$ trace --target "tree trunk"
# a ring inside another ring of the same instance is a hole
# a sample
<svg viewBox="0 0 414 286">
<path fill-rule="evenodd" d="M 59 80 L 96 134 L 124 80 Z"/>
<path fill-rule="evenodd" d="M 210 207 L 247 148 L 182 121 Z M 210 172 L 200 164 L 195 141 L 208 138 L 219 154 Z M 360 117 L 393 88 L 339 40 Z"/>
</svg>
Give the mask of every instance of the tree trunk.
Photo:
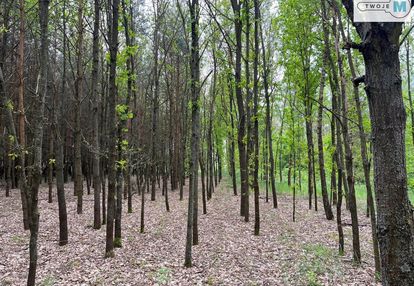
<svg viewBox="0 0 414 286">
<path fill-rule="evenodd" d="M 367 193 L 367 206 L 371 215 L 370 217 L 374 256 L 375 268 L 376 273 L 379 274 L 380 272 L 380 262 L 378 241 L 376 231 L 376 213 L 372 193 L 370 173 L 370 163 L 368 158 L 367 149 L 366 151 L 367 146 L 364 127 L 363 123 L 363 119 L 361 110 L 361 106 L 358 86 L 354 85 L 353 90 L 357 116 L 358 120 L 358 124 L 360 143 L 361 155 L 363 163 L 364 176 Z M 347 49 L 347 58 L 351 73 L 352 79 L 357 77 L 352 57 L 351 51 Z M 345 33 L 342 25 L 340 26 L 342 36 L 345 40 Z M 410 76 L 408 76 L 408 81 L 410 81 Z"/>
<path fill-rule="evenodd" d="M 203 161 L 203 157 L 202 153 L 201 153 L 199 161 L 200 169 L 201 173 L 202 187 L 202 198 L 203 210 L 203 214 L 207 214 L 206 205 L 206 193 L 205 176 L 205 169 Z"/>
<path fill-rule="evenodd" d="M 24 193 L 23 187 L 26 185 L 25 166 L 26 168 L 26 157 L 25 150 L 26 146 L 25 121 L 24 98 L 24 58 L 25 54 L 24 51 L 25 29 L 25 3 L 23 0 L 19 0 L 20 23 L 19 28 L 18 68 L 19 82 L 18 92 L 19 96 L 18 106 L 19 108 L 19 115 L 18 119 L 19 123 L 19 142 L 21 150 L 19 158 L 21 174 L 19 177 L 20 181 L 20 190 L 22 203 L 23 217 L 23 224 L 25 230 L 29 229 L 28 212 L 27 207 L 27 199 Z M 6 183 L 6 189 L 9 190 L 9 184 L 7 183 L 11 178 L 10 170 L 11 166 L 11 158 L 9 161 L 7 172 L 9 172 L 8 179 Z"/>
<path fill-rule="evenodd" d="M 243 58 L 244 60 L 245 83 L 244 84 L 246 92 L 246 100 L 245 104 L 246 116 L 247 138 L 243 139 L 247 141 L 246 147 L 247 181 L 247 188 L 245 194 L 245 198 L 244 202 L 245 206 L 244 213 L 244 218 L 245 222 L 249 222 L 249 206 L 250 190 L 253 190 L 253 164 L 254 148 L 253 137 L 252 108 L 253 103 L 252 98 L 252 93 L 250 87 L 250 31 L 251 27 L 250 20 L 250 0 L 243 0 L 243 5 L 242 22 L 245 21 L 245 54 Z"/>
<path fill-rule="evenodd" d="M 254 234 L 259 236 L 260 228 L 260 220 L 259 197 L 259 185 L 258 181 L 259 159 L 259 135 L 258 112 L 258 104 L 259 82 L 258 74 L 259 56 L 259 23 L 260 21 L 259 0 L 254 0 L 254 79 L 253 96 L 254 94 L 253 103 L 253 112 L 254 122 L 253 131 L 254 153 L 254 165 L 253 178 L 254 200 L 254 207 L 255 217 Z"/>
<path fill-rule="evenodd" d="M 269 71 L 267 65 L 266 51 L 264 43 L 263 30 L 260 24 L 260 32 L 262 52 L 263 76 L 263 80 L 265 96 L 266 106 L 266 130 L 268 150 L 268 159 L 270 163 L 270 182 L 272 193 L 273 203 L 273 207 L 276 208 L 278 207 L 275 180 L 275 162 L 273 154 L 273 148 L 271 123 L 270 102 L 269 86 L 268 79 L 268 75 Z"/>
<path fill-rule="evenodd" d="M 116 113 L 115 111 L 116 107 L 117 89 L 115 81 L 116 77 L 116 69 L 118 46 L 118 30 L 119 8 L 119 0 L 112 0 L 112 21 L 108 30 L 109 31 L 110 61 L 109 82 L 108 105 L 108 127 L 109 137 L 108 148 L 109 152 L 108 169 L 108 189 L 107 212 L 106 243 L 106 257 L 113 257 L 114 255 L 113 248 L 114 250 L 114 228 L 115 206 L 116 169 Z"/>
<path fill-rule="evenodd" d="M 192 245 L 194 241 L 193 232 L 194 223 L 197 219 L 193 212 L 198 210 L 194 208 L 197 199 L 198 187 L 198 170 L 199 152 L 200 130 L 200 112 L 199 108 L 200 80 L 200 66 L 199 43 L 199 4 L 198 0 L 192 0 L 188 3 L 189 5 L 191 20 L 191 93 L 192 125 L 191 148 L 191 163 L 190 167 L 191 177 L 191 182 L 189 190 L 188 214 L 187 227 L 186 247 L 185 254 L 185 267 L 192 267 Z"/>
<path fill-rule="evenodd" d="M 318 144 L 318 152 L 320 175 L 321 189 L 325 214 L 326 218 L 329 220 L 333 220 L 333 215 L 331 206 L 329 202 L 327 187 L 326 180 L 325 165 L 324 161 L 323 138 L 322 130 L 323 108 L 323 98 L 325 81 L 326 75 L 325 70 L 326 69 L 322 68 L 321 75 L 319 95 L 319 99 L 318 120 L 317 132 Z M 324 56 L 324 63 L 326 60 L 326 56 Z"/>
<path fill-rule="evenodd" d="M 230 112 L 231 128 L 230 137 L 231 135 L 230 152 L 230 164 L 232 180 L 233 192 L 234 195 L 237 196 L 237 186 L 235 156 L 235 149 L 234 128 L 233 107 L 234 100 L 233 97 L 233 89 L 230 84 Z M 231 82 L 231 79 L 227 81 Z"/>
<path fill-rule="evenodd" d="M 240 6 L 240 2 L 237 0 L 231 0 L 232 7 L 234 16 L 234 23 L 236 43 L 236 60 L 234 69 L 235 71 L 235 88 L 237 107 L 239 116 L 238 133 L 239 164 L 240 168 L 241 190 L 241 200 L 240 215 L 243 216 L 245 215 L 245 201 L 247 197 L 248 189 L 248 168 L 247 163 L 245 138 L 246 118 L 244 103 L 241 85 L 241 70 L 242 48 L 242 27 Z"/>
<path fill-rule="evenodd" d="M 81 122 L 81 103 L 83 95 L 83 35 L 83 14 L 84 4 L 83 0 L 78 0 L 78 21 L 77 28 L 78 32 L 77 45 L 77 72 L 75 86 L 75 110 L 74 145 L 74 170 L 75 174 L 74 181 L 74 190 L 77 197 L 77 213 L 81 214 L 83 210 L 83 188 L 82 165 L 81 147 L 82 143 Z"/>
<path fill-rule="evenodd" d="M 369 105 L 373 143 L 374 165 L 374 176 L 377 205 L 377 232 L 381 255 L 382 285 L 414 285 L 414 234 L 413 211 L 407 192 L 407 180 L 405 150 L 405 132 L 406 114 L 403 101 L 401 86 L 401 76 L 399 57 L 399 39 L 402 29 L 401 23 L 368 23 L 364 23 L 356 26 L 358 32 L 361 38 L 366 40 L 359 47 L 364 59 L 366 74 L 364 79 Z M 350 15 L 352 15 L 352 9 L 349 1 L 343 1 Z M 366 33 L 370 33 L 370 38 L 366 38 Z"/>
<path fill-rule="evenodd" d="M 338 22 L 338 31 L 334 31 L 335 41 L 335 46 L 337 57 L 340 80 L 341 99 L 337 101 L 341 101 L 342 123 L 342 131 L 344 139 L 345 160 L 348 188 L 348 202 L 350 213 L 351 213 L 353 246 L 353 259 L 355 263 L 360 264 L 361 262 L 361 257 L 359 233 L 359 228 L 355 192 L 354 188 L 353 161 L 351 146 L 351 139 L 348 127 L 348 102 L 346 94 L 346 82 L 342 56 L 340 52 L 339 41 L 340 37 L 339 33 L 342 29 L 342 21 L 339 9 L 334 5 Z"/>
<path fill-rule="evenodd" d="M 91 88 L 93 95 L 92 94 L 93 106 L 93 124 L 94 128 L 93 135 L 93 144 L 94 148 L 93 157 L 93 166 L 94 200 L 94 229 L 101 229 L 101 210 L 100 206 L 101 186 L 100 163 L 99 152 L 100 154 L 99 133 L 99 98 L 97 80 L 98 82 L 99 54 L 99 36 L 100 14 L 100 5 L 99 0 L 94 0 L 94 19 L 93 40 L 92 63 Z"/>
<path fill-rule="evenodd" d="M 64 141 L 63 137 L 64 131 L 64 107 L 66 84 L 66 33 L 66 0 L 64 0 L 63 5 L 62 17 L 63 21 L 63 57 L 62 80 L 60 95 L 59 98 L 57 93 L 55 94 L 58 105 L 58 112 L 54 112 L 54 123 L 57 129 L 56 138 L 57 145 L 56 156 L 56 182 L 59 218 L 59 245 L 63 246 L 68 243 L 67 213 L 64 183 L 64 175 L 63 171 L 64 167 Z"/>
<path fill-rule="evenodd" d="M 37 111 L 33 123 L 34 136 L 33 141 L 33 165 L 32 174 L 30 180 L 30 186 L 25 189 L 28 203 L 29 223 L 30 234 L 29 251 L 30 260 L 29 269 L 27 284 L 29 286 L 34 286 L 36 277 L 37 259 L 38 255 L 37 248 L 37 244 L 39 225 L 38 194 L 41 180 L 42 164 L 42 152 L 44 116 L 45 101 L 47 90 L 48 53 L 48 25 L 49 15 L 48 11 L 49 7 L 49 0 L 39 0 L 39 12 L 41 39 L 40 54 L 40 71 L 38 79 L 39 86 L 38 93 L 36 93 L 35 106 Z"/>
</svg>

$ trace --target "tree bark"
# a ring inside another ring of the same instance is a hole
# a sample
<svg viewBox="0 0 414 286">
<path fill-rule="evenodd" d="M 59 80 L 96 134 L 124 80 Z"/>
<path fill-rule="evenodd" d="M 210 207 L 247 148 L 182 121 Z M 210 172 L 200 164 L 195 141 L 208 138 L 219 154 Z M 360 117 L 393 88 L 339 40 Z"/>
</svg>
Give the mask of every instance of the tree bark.
<svg viewBox="0 0 414 286">
<path fill-rule="evenodd" d="M 260 32 L 262 52 L 263 77 L 263 81 L 265 97 L 266 105 L 266 129 L 268 153 L 268 159 L 270 163 L 270 182 L 272 193 L 273 205 L 274 209 L 278 207 L 277 198 L 276 186 L 275 181 L 275 162 L 273 154 L 273 148 L 271 123 L 270 103 L 270 99 L 268 78 L 269 70 L 267 66 L 266 50 L 265 49 L 263 31 L 261 23 L 260 24 Z M 259 11 L 259 17 L 260 15 L 260 9 Z M 282 127 L 283 129 L 283 122 Z"/>
<path fill-rule="evenodd" d="M 199 108 L 200 80 L 200 66 L 199 43 L 199 4 L 198 0 L 192 0 L 188 3 L 189 5 L 191 20 L 191 103 L 192 117 L 191 156 L 191 163 L 190 168 L 191 178 L 191 182 L 189 190 L 188 213 L 185 257 L 185 261 L 184 263 L 185 267 L 192 267 L 193 226 L 194 226 L 194 203 L 197 199 L 198 185 L 199 143 L 200 139 L 200 112 Z"/>
<path fill-rule="evenodd" d="M 100 154 L 99 133 L 99 98 L 97 80 L 98 82 L 99 54 L 99 36 L 100 14 L 100 5 L 99 0 L 94 0 L 94 18 L 93 39 L 92 62 L 91 88 L 92 92 L 93 108 L 93 127 L 94 125 L 93 142 L 94 149 L 93 156 L 93 172 L 94 194 L 94 229 L 101 229 L 101 213 L 100 202 L 101 190 L 100 159 L 99 152 Z"/>
<path fill-rule="evenodd" d="M 354 23 L 358 33 L 364 41 L 360 50 L 363 56 L 366 70 L 365 79 L 366 91 L 369 104 L 373 142 L 374 168 L 374 177 L 377 207 L 377 232 L 381 255 L 382 285 L 414 285 L 414 233 L 413 210 L 408 198 L 405 150 L 405 132 L 406 114 L 403 101 L 401 86 L 401 76 L 399 57 L 399 39 L 402 29 L 401 23 Z M 351 1 L 343 1 L 348 13 L 352 16 Z M 371 34 L 369 39 L 367 33 Z"/>
<path fill-rule="evenodd" d="M 246 151 L 246 145 L 244 141 L 244 138 L 246 134 L 245 127 L 246 129 L 246 115 L 244 106 L 242 90 L 241 85 L 241 70 L 242 48 L 242 27 L 240 6 L 240 2 L 237 0 L 231 0 L 232 7 L 234 16 L 234 24 L 236 43 L 236 60 L 234 68 L 235 72 L 235 88 L 237 107 L 239 116 L 238 133 L 239 164 L 240 168 L 241 190 L 241 200 L 240 215 L 245 217 L 245 205 L 246 207 L 245 201 L 247 197 L 248 187 L 248 171 Z"/>
<path fill-rule="evenodd" d="M 108 30 L 109 31 L 110 61 L 109 82 L 108 105 L 108 126 L 107 126 L 109 134 L 108 147 L 109 155 L 108 166 L 108 188 L 107 211 L 106 243 L 106 257 L 113 257 L 114 255 L 113 251 L 114 247 L 114 229 L 115 207 L 116 170 L 116 110 L 117 89 L 115 80 L 116 78 L 116 70 L 118 47 L 118 30 L 119 8 L 119 0 L 112 0 L 112 21 Z"/>
<path fill-rule="evenodd" d="M 348 126 L 348 102 L 346 94 L 346 81 L 342 57 L 339 46 L 340 33 L 338 32 L 342 30 L 342 19 L 338 8 L 335 4 L 335 10 L 338 21 L 338 31 L 335 31 L 335 46 L 337 57 L 339 74 L 340 78 L 341 110 L 337 109 L 342 113 L 342 131 L 344 139 L 345 161 L 347 184 L 348 182 L 348 202 L 350 213 L 351 213 L 353 246 L 353 259 L 355 263 L 360 264 L 361 262 L 361 257 L 359 233 L 359 228 L 356 202 L 354 184 L 353 157 L 351 147 L 351 139 Z"/>
<path fill-rule="evenodd" d="M 83 14 L 84 4 L 83 0 L 78 0 L 78 19 L 77 28 L 78 32 L 77 45 L 77 72 L 75 84 L 75 110 L 74 145 L 74 171 L 75 175 L 74 180 L 74 190 L 77 197 L 77 213 L 81 214 L 83 210 L 83 188 L 82 165 L 81 144 L 82 146 L 81 119 L 81 103 L 83 95 L 83 36 L 84 38 L 83 31 Z"/>
<path fill-rule="evenodd" d="M 42 167 L 42 155 L 44 114 L 45 102 L 47 91 L 48 52 L 48 25 L 49 15 L 48 11 L 49 7 L 49 0 L 39 0 L 39 14 L 41 38 L 40 53 L 40 72 L 38 77 L 39 91 L 36 95 L 35 103 L 36 113 L 33 125 L 34 132 L 33 145 L 33 161 L 32 172 L 30 180 L 30 184 L 26 190 L 26 194 L 28 203 L 29 223 L 30 234 L 29 251 L 30 260 L 27 284 L 29 286 L 34 286 L 36 277 L 37 259 L 38 255 L 37 248 L 37 244 L 39 225 L 38 194 L 41 181 Z"/>
<path fill-rule="evenodd" d="M 326 75 L 325 68 L 322 68 L 321 75 L 319 95 L 319 103 L 320 101 L 318 112 L 317 138 L 318 144 L 318 152 L 319 164 L 320 178 L 321 188 L 323 203 L 326 219 L 331 220 L 333 219 L 333 215 L 331 206 L 329 202 L 327 187 L 326 180 L 325 165 L 324 161 L 323 138 L 322 130 L 323 108 L 323 98 L 324 90 Z M 324 57 L 324 62 L 326 62 L 326 54 Z"/>
<path fill-rule="evenodd" d="M 54 112 L 54 122 L 57 131 L 56 136 L 57 147 L 56 154 L 56 182 L 59 218 L 59 245 L 63 246 L 68 243 L 67 213 L 65 193 L 63 168 L 64 170 L 64 138 L 63 140 L 64 132 L 64 107 L 66 84 L 66 20 L 66 0 L 64 0 L 63 5 L 62 17 L 63 21 L 63 56 L 62 79 L 60 97 L 56 94 L 58 105 L 58 112 Z"/>
<path fill-rule="evenodd" d="M 260 230 L 260 220 L 259 197 L 259 185 L 258 181 L 259 161 L 259 135 L 258 112 L 258 104 L 259 82 L 258 74 L 259 56 L 259 29 L 260 15 L 259 0 L 254 0 L 254 52 L 255 50 L 254 59 L 254 79 L 253 96 L 254 94 L 253 103 L 253 115 L 254 119 L 253 124 L 254 159 L 253 183 L 254 195 L 254 207 L 255 217 L 254 234 L 259 236 Z"/>
</svg>

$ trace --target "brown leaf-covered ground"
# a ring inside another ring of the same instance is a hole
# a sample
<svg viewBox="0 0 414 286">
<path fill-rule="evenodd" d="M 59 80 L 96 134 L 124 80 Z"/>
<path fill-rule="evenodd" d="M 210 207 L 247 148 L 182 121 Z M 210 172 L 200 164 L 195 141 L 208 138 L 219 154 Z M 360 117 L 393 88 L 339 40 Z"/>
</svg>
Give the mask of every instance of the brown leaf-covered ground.
<svg viewBox="0 0 414 286">
<path fill-rule="evenodd" d="M 69 236 L 70 243 L 66 246 L 58 246 L 58 208 L 55 196 L 52 204 L 47 203 L 47 188 L 42 188 L 39 203 L 40 207 L 39 256 L 37 277 L 38 285 L 375 285 L 369 221 L 360 213 L 362 256 L 362 266 L 354 266 L 352 260 L 350 218 L 348 212 L 344 213 L 346 248 L 345 256 L 337 256 L 337 235 L 335 222 L 324 219 L 323 211 L 316 212 L 307 208 L 307 199 L 297 199 L 297 221 L 292 223 L 292 196 L 279 196 L 279 209 L 275 209 L 261 197 L 261 236 L 253 236 L 253 201 L 251 201 L 251 222 L 247 223 L 239 216 L 239 198 L 232 195 L 231 190 L 222 183 L 217 189 L 207 207 L 208 215 L 199 215 L 200 244 L 193 248 L 193 269 L 183 268 L 186 228 L 186 218 L 187 200 L 178 201 L 178 192 L 170 192 L 170 213 L 165 212 L 164 198 L 158 193 L 156 202 L 147 201 L 145 234 L 140 234 L 140 197 L 134 196 L 134 212 L 128 215 L 124 205 L 123 224 L 123 248 L 116 250 L 115 258 L 104 259 L 105 239 L 105 226 L 100 230 L 93 230 L 91 226 L 93 221 L 93 194 L 84 196 L 84 214 L 76 215 L 76 199 L 71 185 L 67 185 Z M 20 193 L 15 189 L 7 199 L 2 188 L 0 195 L 0 285 L 25 285 L 28 261 L 28 232 L 23 231 L 20 206 Z"/>
</svg>

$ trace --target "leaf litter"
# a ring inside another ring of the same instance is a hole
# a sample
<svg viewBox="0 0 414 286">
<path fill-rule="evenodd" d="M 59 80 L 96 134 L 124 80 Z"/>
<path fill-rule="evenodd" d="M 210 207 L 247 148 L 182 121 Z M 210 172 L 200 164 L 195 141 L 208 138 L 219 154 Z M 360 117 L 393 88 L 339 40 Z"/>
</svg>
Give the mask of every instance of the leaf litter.
<svg viewBox="0 0 414 286">
<path fill-rule="evenodd" d="M 345 244 L 345 256 L 338 256 L 336 221 L 326 221 L 322 207 L 318 212 L 308 209 L 307 200 L 301 197 L 297 201 L 297 222 L 292 222 L 292 196 L 278 195 L 279 209 L 274 209 L 260 197 L 261 225 L 260 236 L 253 236 L 254 220 L 253 196 L 250 196 L 250 222 L 246 223 L 239 213 L 240 197 L 232 195 L 232 190 L 222 183 L 217 188 L 207 206 L 207 215 L 202 214 L 201 194 L 199 205 L 199 245 L 193 247 L 193 268 L 183 268 L 185 246 L 187 197 L 181 202 L 177 191 L 169 192 L 171 212 L 166 213 L 164 199 L 158 191 L 156 201 L 150 201 L 146 195 L 145 224 L 145 233 L 140 234 L 140 195 L 133 196 L 133 213 L 127 214 L 126 200 L 123 204 L 122 231 L 122 248 L 115 249 L 115 258 L 105 259 L 105 225 L 99 230 L 93 230 L 93 195 L 84 195 L 83 214 L 76 214 L 76 199 L 73 195 L 73 184 L 66 185 L 66 193 L 68 216 L 69 244 L 65 246 L 58 246 L 58 234 L 59 228 L 57 199 L 55 194 L 51 205 L 47 201 L 48 191 L 46 186 L 42 187 L 39 194 L 40 226 L 39 231 L 37 281 L 38 285 L 245 285 L 380 285 L 375 279 L 369 219 L 361 212 L 359 213 L 362 262 L 360 266 L 352 264 L 352 237 L 349 212 L 343 209 Z M 0 195 L 0 285 L 25 285 L 28 265 L 28 250 L 29 232 L 23 230 L 20 194 L 18 190 L 12 190 L 10 197 L 6 198 L 3 190 Z"/>
</svg>

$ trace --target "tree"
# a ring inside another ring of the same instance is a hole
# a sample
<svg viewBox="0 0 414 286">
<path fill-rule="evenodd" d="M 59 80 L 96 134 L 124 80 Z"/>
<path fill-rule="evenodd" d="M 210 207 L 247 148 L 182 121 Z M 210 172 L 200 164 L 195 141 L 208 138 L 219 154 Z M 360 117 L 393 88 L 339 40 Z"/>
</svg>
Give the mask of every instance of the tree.
<svg viewBox="0 0 414 286">
<path fill-rule="evenodd" d="M 409 285 L 414 284 L 414 234 L 413 209 L 407 195 L 407 179 L 405 153 L 405 129 L 406 117 L 401 88 L 399 52 L 400 47 L 399 40 L 402 30 L 402 23 L 353 23 L 358 34 L 361 39 L 362 43 L 348 43 L 348 47 L 357 48 L 362 54 L 364 59 L 366 74 L 354 82 L 364 82 L 370 108 L 371 130 L 373 139 L 374 177 L 377 206 L 377 232 L 381 255 L 381 265 L 382 281 L 384 285 Z M 350 18 L 353 19 L 353 1 L 349 0 L 342 1 Z"/>
<path fill-rule="evenodd" d="M 83 187 L 82 164 L 81 148 L 82 144 L 81 117 L 81 105 L 83 94 L 83 43 L 84 33 L 83 18 L 84 4 L 83 0 L 78 0 L 78 19 L 77 30 L 78 34 L 77 39 L 77 56 L 76 67 L 77 71 L 75 85 L 75 117 L 74 140 L 74 175 L 74 192 L 78 199 L 77 202 L 77 213 L 81 214 L 83 210 Z"/>
<path fill-rule="evenodd" d="M 334 31 L 335 39 L 335 45 L 340 81 L 340 96 L 339 100 L 342 109 L 337 111 L 342 113 L 341 128 L 344 140 L 345 160 L 346 173 L 347 175 L 348 195 L 347 199 L 351 215 L 352 224 L 353 246 L 353 259 L 355 263 L 360 263 L 361 259 L 359 233 L 359 228 L 356 202 L 354 184 L 354 176 L 353 157 L 351 147 L 351 141 L 348 124 L 348 100 L 346 94 L 346 84 L 342 56 L 339 49 L 340 32 L 342 29 L 342 21 L 339 9 L 338 10 L 335 4 L 335 12 L 338 19 L 338 31 Z"/>
<path fill-rule="evenodd" d="M 200 102 L 199 98 L 200 92 L 200 66 L 199 43 L 199 4 L 198 0 L 192 0 L 189 3 L 191 22 L 191 65 L 190 63 L 191 71 L 191 120 L 192 124 L 191 133 L 191 156 L 190 171 L 191 175 L 189 193 L 186 244 L 185 257 L 185 261 L 184 263 L 185 267 L 192 267 L 193 226 L 194 222 L 194 203 L 197 198 L 198 187 L 198 166 L 199 156 L 200 128 L 200 115 L 199 106 Z"/>
<path fill-rule="evenodd" d="M 93 141 L 94 148 L 93 161 L 93 171 L 94 193 L 94 229 L 101 229 L 101 219 L 100 196 L 101 191 L 100 170 L 100 163 L 99 154 L 100 150 L 99 137 L 99 103 L 98 84 L 99 52 L 99 36 L 100 14 L 100 5 L 99 0 L 94 0 L 94 18 L 93 41 L 92 62 L 93 62 L 91 79 L 92 85 L 91 89 L 93 94 L 92 99 L 94 103 L 93 110 L 94 108 L 93 123 L 94 128 Z"/>
<path fill-rule="evenodd" d="M 114 229 L 115 207 L 116 170 L 116 137 L 117 132 L 116 121 L 116 102 L 117 98 L 116 73 L 118 46 L 118 30 L 119 8 L 119 0 L 112 0 L 111 4 L 111 16 L 112 20 L 108 29 L 110 60 L 109 82 L 108 105 L 108 126 L 107 124 L 109 138 L 108 151 L 109 155 L 108 166 L 108 188 L 107 211 L 106 244 L 106 250 L 105 257 L 114 257 Z"/>
<path fill-rule="evenodd" d="M 263 73 L 263 85 L 265 95 L 266 107 L 266 131 L 267 139 L 268 153 L 270 165 L 270 182 L 272 193 L 273 203 L 273 207 L 277 208 L 278 204 L 277 203 L 277 197 L 275 179 L 275 163 L 273 153 L 272 128 L 271 130 L 271 119 L 270 98 L 268 77 L 269 75 L 269 68 L 267 64 L 266 52 L 264 40 L 263 30 L 261 21 L 259 26 L 261 42 Z M 260 15 L 260 9 L 259 12 Z"/>
<path fill-rule="evenodd" d="M 254 53 L 255 51 L 254 60 L 254 83 L 253 92 L 254 96 L 253 103 L 253 119 L 254 125 L 253 130 L 254 152 L 254 168 L 253 179 L 254 197 L 255 219 L 254 234 L 259 236 L 260 228 L 260 220 L 259 197 L 259 185 L 258 181 L 259 161 L 259 133 L 258 110 L 258 105 L 259 81 L 258 76 L 259 54 L 259 35 L 260 9 L 258 0 L 254 0 Z"/>
<path fill-rule="evenodd" d="M 242 49 L 242 32 L 241 9 L 241 3 L 237 0 L 231 0 L 234 17 L 234 29 L 236 41 L 235 54 L 236 59 L 234 65 L 235 89 L 236 100 L 239 118 L 238 127 L 238 135 L 237 139 L 238 143 L 239 159 L 241 186 L 241 200 L 240 215 L 247 217 L 246 216 L 246 205 L 245 200 L 247 200 L 248 192 L 248 168 L 245 138 L 246 132 L 246 116 L 242 91 L 241 71 Z"/>
</svg>

